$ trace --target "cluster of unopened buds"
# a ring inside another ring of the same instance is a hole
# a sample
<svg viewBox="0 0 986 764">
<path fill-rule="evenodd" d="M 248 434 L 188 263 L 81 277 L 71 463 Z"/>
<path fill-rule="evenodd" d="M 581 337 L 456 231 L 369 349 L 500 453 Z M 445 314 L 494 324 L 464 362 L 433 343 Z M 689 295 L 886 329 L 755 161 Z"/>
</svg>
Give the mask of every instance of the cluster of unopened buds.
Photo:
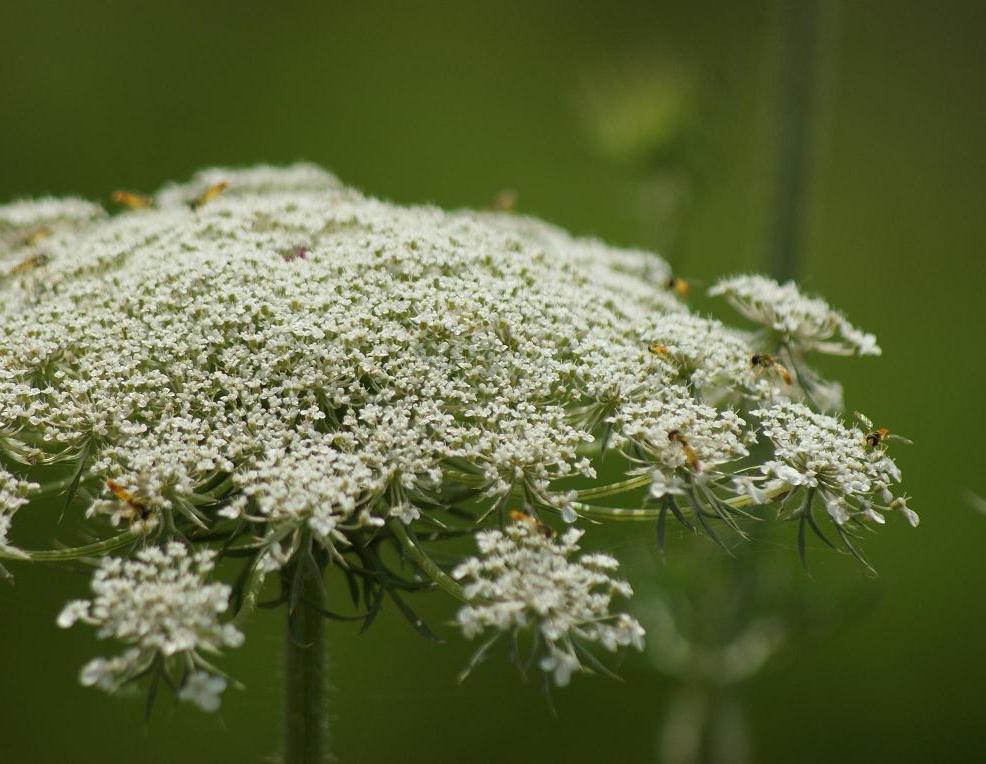
<svg viewBox="0 0 986 764">
<path fill-rule="evenodd" d="M 68 604 L 58 624 L 86 623 L 126 646 L 122 654 L 88 663 L 81 681 L 111 690 L 135 680 L 168 687 L 207 710 L 215 709 L 228 678 L 206 657 L 241 643 L 244 622 L 271 576 L 281 581 L 281 602 L 293 613 L 299 584 L 332 570 L 347 578 L 353 595 L 349 614 L 325 611 L 325 616 L 371 620 L 387 600 L 428 634 L 405 600 L 412 591 L 437 586 L 463 603 L 457 622 L 468 638 L 488 635 L 477 659 L 502 635 L 529 635 L 531 665 L 563 685 L 575 671 L 607 671 L 591 648 L 642 647 L 643 631 L 634 618 L 613 608 L 632 592 L 609 555 L 575 552 L 592 523 L 630 520 L 653 524 L 663 547 L 669 517 L 723 542 L 774 504 L 798 520 L 801 554 L 809 531 L 856 555 L 855 530 L 896 510 L 916 525 L 887 449 L 896 436 L 860 417 L 861 428 L 838 417 L 842 390 L 810 369 L 810 354 L 877 355 L 876 342 L 821 300 L 757 275 L 728 278 L 712 287 L 756 327 L 741 331 L 687 309 L 687 284 L 654 255 L 575 238 L 534 219 L 503 211 L 449 213 L 429 207 L 401 207 L 366 197 L 312 165 L 209 171 L 150 196 L 118 191 L 113 214 L 82 199 L 39 199 L 0 206 L 0 558 L 15 561 L 104 558 L 92 581 L 93 598 Z M 14 541 L 14 514 L 47 506 L 65 517 L 58 534 L 99 537 L 89 544 L 25 550 Z M 463 534 L 475 535 L 479 554 L 444 568 L 431 556 L 434 547 Z M 211 583 L 217 561 L 228 557 L 243 566 L 232 584 Z M 603 458 L 624 470 L 620 480 L 602 484 L 595 471 Z"/>
</svg>

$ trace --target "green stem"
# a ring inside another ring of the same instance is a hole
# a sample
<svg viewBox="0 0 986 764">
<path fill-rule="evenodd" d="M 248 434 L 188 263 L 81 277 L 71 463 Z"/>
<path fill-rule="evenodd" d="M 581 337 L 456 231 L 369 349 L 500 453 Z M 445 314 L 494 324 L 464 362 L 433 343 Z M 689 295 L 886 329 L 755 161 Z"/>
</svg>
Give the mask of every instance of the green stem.
<svg viewBox="0 0 986 764">
<path fill-rule="evenodd" d="M 389 528 L 409 559 L 417 565 L 419 569 L 440 587 L 454 598 L 463 602 L 469 602 L 462 587 L 433 561 L 410 536 L 402 521 L 397 518 L 392 518 L 389 522 Z"/>
<path fill-rule="evenodd" d="M 256 608 L 257 602 L 264 583 L 265 575 L 260 559 L 255 559 L 251 568 L 244 586 L 242 599 L 239 610 L 233 620 L 234 626 L 243 627 Z"/>
<path fill-rule="evenodd" d="M 652 478 L 649 474 L 645 474 L 622 481 L 577 491 L 577 495 L 580 500 L 587 500 L 605 497 L 634 490 L 646 486 L 650 483 Z"/>
<path fill-rule="evenodd" d="M 656 521 L 661 515 L 661 507 L 627 508 L 620 508 L 576 503 L 574 506 L 579 515 L 587 519 L 603 522 L 640 521 Z M 754 505 L 752 499 L 746 496 L 738 496 L 723 500 L 725 504 L 734 509 L 740 509 Z M 767 499 L 772 501 L 790 492 L 792 486 L 784 485 L 765 492 Z M 689 505 L 683 505 L 679 508 L 686 513 L 689 509 Z"/>
<path fill-rule="evenodd" d="M 777 85 L 773 195 L 768 246 L 769 272 L 780 281 L 795 277 L 799 269 L 799 255 L 803 242 L 815 140 L 820 40 L 820 16 L 823 10 L 821 0 L 801 0 L 792 3 L 785 1 L 778 3 L 780 48 L 775 74 Z"/>
<path fill-rule="evenodd" d="M 129 545 L 142 538 L 142 534 L 131 531 L 127 531 L 109 539 L 83 546 L 53 550 L 18 550 L 11 551 L 0 548 L 0 559 L 59 562 L 89 557 L 98 556 Z"/>
<path fill-rule="evenodd" d="M 289 611 L 285 640 L 284 764 L 323 764 L 331 760 L 329 749 L 327 665 L 328 655 L 325 639 L 325 619 L 315 610 L 325 606 L 322 584 L 311 575 L 305 578 L 300 599 L 293 611 Z"/>
<path fill-rule="evenodd" d="M 573 506 L 580 517 L 600 522 L 645 522 L 659 519 L 661 512 L 661 507 L 627 508 L 608 507 L 596 505 L 574 503 Z M 687 506 L 681 508 L 687 511 Z"/>
</svg>

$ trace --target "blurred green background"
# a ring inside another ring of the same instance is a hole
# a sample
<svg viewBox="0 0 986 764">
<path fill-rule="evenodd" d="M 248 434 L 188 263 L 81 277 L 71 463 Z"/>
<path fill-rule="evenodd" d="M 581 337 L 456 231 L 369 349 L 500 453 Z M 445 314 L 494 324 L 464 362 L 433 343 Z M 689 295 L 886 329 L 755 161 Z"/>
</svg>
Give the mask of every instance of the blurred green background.
<svg viewBox="0 0 986 764">
<path fill-rule="evenodd" d="M 448 206 L 485 206 L 502 188 L 516 189 L 520 210 L 623 245 L 660 249 L 680 273 L 700 282 L 737 270 L 763 269 L 777 136 L 776 77 L 780 30 L 773 2 L 330 2 L 34 0 L 0 4 L 0 200 L 52 192 L 104 199 L 115 187 L 149 190 L 208 165 L 311 160 L 376 196 Z M 812 577 L 799 571 L 792 527 L 772 535 L 757 550 L 793 580 L 806 601 L 846 603 L 840 619 L 817 618 L 743 692 L 753 762 L 975 761 L 986 755 L 983 725 L 986 679 L 985 518 L 968 506 L 966 490 L 986 494 L 983 456 L 983 326 L 986 159 L 986 6 L 979 2 L 904 3 L 857 0 L 822 4 L 827 14 L 801 280 L 881 339 L 882 359 L 826 363 L 825 370 L 845 382 L 848 404 L 914 439 L 916 446 L 895 451 L 923 524 L 913 531 L 898 518 L 864 546 L 878 579 L 844 556 L 813 548 Z M 472 651 L 447 625 L 455 607 L 439 595 L 424 595 L 417 604 L 449 641 L 440 647 L 423 641 L 390 612 L 363 636 L 347 623 L 332 626 L 334 748 L 341 762 L 652 761 L 674 683 L 636 656 L 621 666 L 624 683 L 581 676 L 555 697 L 559 718 L 552 718 L 535 684 L 522 682 L 502 655 L 484 663 L 462 687 L 454 679 Z M 229 693 L 218 717 L 162 701 L 147 725 L 139 702 L 107 697 L 76 685 L 80 665 L 109 646 L 53 624 L 63 601 L 86 591 L 86 578 L 73 570 L 17 566 L 15 586 L 0 588 L 0 757 L 5 762 L 258 762 L 271 760 L 279 744 L 280 613 L 261 613 L 251 624 L 246 645 L 223 663 L 249 690 Z M 675 532 L 664 566 L 653 555 L 652 529 L 641 526 L 601 544 L 627 557 L 634 582 L 677 576 L 701 588 L 703 571 L 722 564 L 721 551 Z M 18 528 L 38 543 L 52 543 L 55 511 L 41 507 L 18 515 Z"/>
</svg>

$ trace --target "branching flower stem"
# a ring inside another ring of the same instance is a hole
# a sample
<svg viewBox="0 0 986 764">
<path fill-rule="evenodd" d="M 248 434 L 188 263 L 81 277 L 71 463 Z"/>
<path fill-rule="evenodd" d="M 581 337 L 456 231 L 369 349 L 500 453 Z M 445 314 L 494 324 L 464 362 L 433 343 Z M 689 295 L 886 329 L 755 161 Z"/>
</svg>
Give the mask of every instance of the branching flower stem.
<svg viewBox="0 0 986 764">
<path fill-rule="evenodd" d="M 650 474 L 643 474 L 638 476 L 614 483 L 594 487 L 580 490 L 576 492 L 577 498 L 581 500 L 591 500 L 624 493 L 648 486 L 651 482 L 652 478 Z"/>
<path fill-rule="evenodd" d="M 621 508 L 584 504 L 575 504 L 576 510 L 582 518 L 601 522 L 619 521 L 641 522 L 657 521 L 661 514 L 661 507 Z M 746 507 L 753 506 L 753 500 L 747 496 L 737 496 L 729 499 L 724 499 L 723 503 L 734 509 L 741 509 Z M 786 485 L 773 488 L 765 493 L 769 500 L 778 499 L 791 491 L 793 487 Z M 698 510 L 687 505 L 680 505 L 680 511 L 685 512 Z"/>
<path fill-rule="evenodd" d="M 470 602 L 463 588 L 431 558 L 411 536 L 403 522 L 395 518 L 390 520 L 388 526 L 406 556 L 431 580 L 440 588 L 459 601 Z M 576 511 L 584 518 L 599 522 L 656 522 L 661 516 L 661 507 L 625 508 L 609 507 L 576 503 Z M 597 495 L 606 495 L 620 492 L 644 485 L 638 477 L 621 483 L 602 487 Z M 732 509 L 740 509 L 753 505 L 752 498 L 744 496 L 738 496 L 722 501 Z M 791 486 L 784 485 L 765 492 L 769 500 L 773 501 L 791 492 Z M 686 505 L 679 507 L 679 512 L 686 513 L 692 508 Z M 702 511 L 696 507 L 695 512 Z"/>
<path fill-rule="evenodd" d="M 0 547 L 0 559 L 8 559 L 53 562 L 70 561 L 90 557 L 100 556 L 112 551 L 128 546 L 142 538 L 142 534 L 134 531 L 126 531 L 115 536 L 105 540 L 82 546 L 50 550 L 5 550 Z"/>
<path fill-rule="evenodd" d="M 448 574 L 412 539 L 405 526 L 398 518 L 390 519 L 389 527 L 408 558 L 429 578 L 444 591 L 459 601 L 469 602 L 462 587 Z"/>
</svg>

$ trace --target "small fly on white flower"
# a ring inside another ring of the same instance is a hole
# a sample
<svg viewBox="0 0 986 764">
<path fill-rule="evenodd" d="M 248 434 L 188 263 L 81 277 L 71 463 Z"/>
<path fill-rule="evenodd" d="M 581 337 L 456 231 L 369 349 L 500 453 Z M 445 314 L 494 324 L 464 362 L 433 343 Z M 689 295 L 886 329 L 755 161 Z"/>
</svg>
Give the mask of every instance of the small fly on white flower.
<svg viewBox="0 0 986 764">
<path fill-rule="evenodd" d="M 665 287 L 670 291 L 674 293 L 679 297 L 683 299 L 688 297 L 690 287 L 689 282 L 683 278 L 672 275 L 668 277 L 665 283 Z"/>
<path fill-rule="evenodd" d="M 676 429 L 668 432 L 668 440 L 679 444 L 683 450 L 689 466 L 693 472 L 700 472 L 700 464 L 697 453 L 694 448 L 690 445 L 685 435 Z"/>
<path fill-rule="evenodd" d="M 147 208 L 153 206 L 153 199 L 148 196 L 123 190 L 116 190 L 110 196 L 110 201 L 131 210 Z"/>
<path fill-rule="evenodd" d="M 197 209 L 216 198 L 224 192 L 229 185 L 228 181 L 220 181 L 206 188 L 192 203 L 192 207 Z"/>
<path fill-rule="evenodd" d="M 773 356 L 765 353 L 754 353 L 751 357 L 750 364 L 754 372 L 765 372 L 773 374 L 780 378 L 787 385 L 791 385 L 793 382 L 792 374 Z"/>
<path fill-rule="evenodd" d="M 23 273 L 43 267 L 49 262 L 49 257 L 42 253 L 37 253 L 27 257 L 14 266 L 10 271 L 11 275 Z"/>
<path fill-rule="evenodd" d="M 144 521 L 150 516 L 151 512 L 150 508 L 143 502 L 137 499 L 133 494 L 120 484 L 110 479 L 105 481 L 106 487 L 116 498 L 124 504 L 127 509 L 126 514 L 131 521 Z"/>
<path fill-rule="evenodd" d="M 25 246 L 33 246 L 52 235 L 53 231 L 52 229 L 46 226 L 42 226 L 27 232 L 22 238 L 22 244 Z"/>
<path fill-rule="evenodd" d="M 516 210 L 518 199 L 518 193 L 513 189 L 508 188 L 498 191 L 489 204 L 490 211 L 510 213 Z"/>
<path fill-rule="evenodd" d="M 555 531 L 549 526 L 532 515 L 520 510 L 512 510 L 510 513 L 510 519 L 515 522 L 524 523 L 544 537 L 551 540 L 555 535 Z"/>
<path fill-rule="evenodd" d="M 867 431 L 864 437 L 865 444 L 870 448 L 876 448 L 880 446 L 884 446 L 888 443 L 894 442 L 906 445 L 913 445 L 912 441 L 902 436 L 892 433 L 886 427 L 875 428 L 872 421 L 860 412 L 856 411 L 854 415 L 859 422 L 864 425 Z"/>
</svg>

